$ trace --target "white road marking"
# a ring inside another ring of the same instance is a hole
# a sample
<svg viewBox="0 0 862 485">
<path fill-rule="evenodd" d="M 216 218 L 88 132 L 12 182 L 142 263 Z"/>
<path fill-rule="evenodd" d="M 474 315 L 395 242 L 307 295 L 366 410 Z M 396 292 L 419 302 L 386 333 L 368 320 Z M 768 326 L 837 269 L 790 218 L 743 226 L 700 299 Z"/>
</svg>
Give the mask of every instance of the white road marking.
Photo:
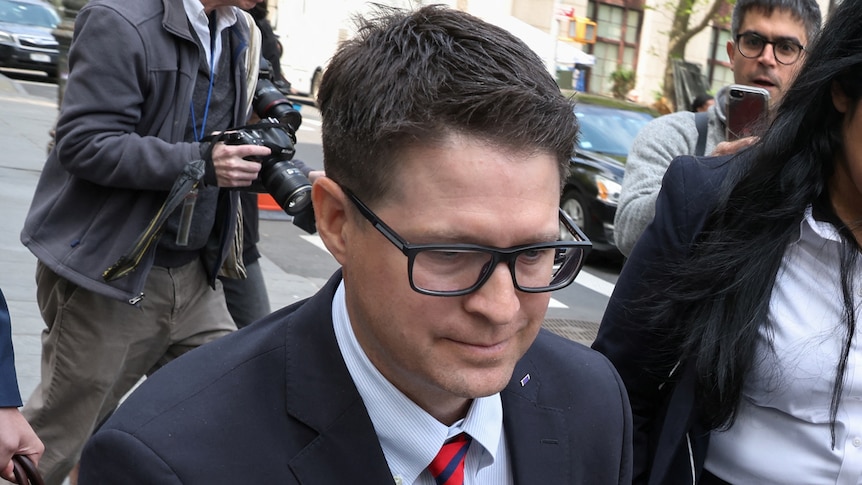
<svg viewBox="0 0 862 485">
<path fill-rule="evenodd" d="M 303 118 L 302 124 L 300 126 L 299 130 L 312 131 L 319 132 L 321 125 L 322 127 L 322 122 L 314 119 L 309 119 Z"/>
</svg>

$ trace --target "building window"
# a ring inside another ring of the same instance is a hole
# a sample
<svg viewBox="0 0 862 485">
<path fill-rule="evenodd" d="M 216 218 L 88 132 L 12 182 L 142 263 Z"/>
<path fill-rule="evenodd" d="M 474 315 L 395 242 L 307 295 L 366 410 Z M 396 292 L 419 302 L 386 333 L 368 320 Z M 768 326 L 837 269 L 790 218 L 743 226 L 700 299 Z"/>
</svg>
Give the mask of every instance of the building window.
<svg viewBox="0 0 862 485">
<path fill-rule="evenodd" d="M 727 42 L 731 40 L 731 31 L 725 28 L 713 27 L 712 38 L 710 49 L 710 56 L 708 60 L 708 84 L 713 94 L 723 87 L 734 83 L 734 78 L 726 48 Z"/>
<path fill-rule="evenodd" d="M 589 50 L 595 57 L 595 64 L 591 71 L 587 91 L 602 93 L 610 93 L 611 89 L 610 74 L 619 67 L 635 71 L 637 66 L 637 47 L 640 37 L 640 30 L 642 22 L 642 10 L 625 6 L 613 5 L 591 1 L 589 5 L 591 17 L 597 24 L 597 41 Z"/>
</svg>

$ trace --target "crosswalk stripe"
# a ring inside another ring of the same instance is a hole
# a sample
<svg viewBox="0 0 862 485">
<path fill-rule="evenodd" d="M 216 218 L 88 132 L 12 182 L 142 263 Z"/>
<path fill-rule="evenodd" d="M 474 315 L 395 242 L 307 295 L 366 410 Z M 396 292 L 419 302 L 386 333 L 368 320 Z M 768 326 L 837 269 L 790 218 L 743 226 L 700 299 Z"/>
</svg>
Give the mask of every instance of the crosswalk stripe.
<svg viewBox="0 0 862 485">
<path fill-rule="evenodd" d="M 319 132 L 322 125 L 320 121 L 313 119 L 308 119 L 304 118 L 301 125 L 299 129 L 304 131 L 308 131 Z"/>
</svg>

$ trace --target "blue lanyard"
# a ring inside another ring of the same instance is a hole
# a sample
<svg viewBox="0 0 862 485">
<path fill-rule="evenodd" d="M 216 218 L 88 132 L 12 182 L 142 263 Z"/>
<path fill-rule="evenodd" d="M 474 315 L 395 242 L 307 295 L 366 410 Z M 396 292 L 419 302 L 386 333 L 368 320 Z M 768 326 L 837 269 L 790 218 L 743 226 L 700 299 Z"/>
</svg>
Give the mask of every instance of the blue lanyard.
<svg viewBox="0 0 862 485">
<path fill-rule="evenodd" d="M 205 135 L 205 131 L 213 88 L 215 75 L 214 55 L 215 53 L 215 42 L 216 36 L 211 34 L 211 40 L 210 45 L 211 49 L 210 62 L 210 72 L 208 92 L 202 121 L 200 133 L 198 132 L 193 97 L 190 103 L 190 108 L 193 127 L 193 133 L 195 141 L 200 141 Z M 212 27 L 215 28 L 214 21 Z"/>
</svg>

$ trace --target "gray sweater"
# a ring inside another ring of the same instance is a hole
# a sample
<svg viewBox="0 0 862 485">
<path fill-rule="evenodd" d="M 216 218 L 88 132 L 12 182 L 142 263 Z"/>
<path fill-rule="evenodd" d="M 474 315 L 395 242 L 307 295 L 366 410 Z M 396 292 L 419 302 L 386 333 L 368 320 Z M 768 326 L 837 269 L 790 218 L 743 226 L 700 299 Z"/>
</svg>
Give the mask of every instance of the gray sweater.
<svg viewBox="0 0 862 485">
<path fill-rule="evenodd" d="M 614 224 L 614 238 L 617 246 L 624 255 L 629 255 L 638 239 L 655 215 L 655 202 L 661 187 L 664 174 L 673 159 L 678 156 L 695 154 L 698 135 L 695 123 L 695 114 L 691 112 L 677 112 L 660 117 L 645 125 L 633 142 L 627 160 L 619 204 L 616 212 Z M 725 140 L 725 118 L 724 107 L 726 103 L 727 88 L 723 88 L 716 96 L 716 103 L 708 111 L 709 118 L 705 154 L 711 153 L 717 144 Z"/>
</svg>

